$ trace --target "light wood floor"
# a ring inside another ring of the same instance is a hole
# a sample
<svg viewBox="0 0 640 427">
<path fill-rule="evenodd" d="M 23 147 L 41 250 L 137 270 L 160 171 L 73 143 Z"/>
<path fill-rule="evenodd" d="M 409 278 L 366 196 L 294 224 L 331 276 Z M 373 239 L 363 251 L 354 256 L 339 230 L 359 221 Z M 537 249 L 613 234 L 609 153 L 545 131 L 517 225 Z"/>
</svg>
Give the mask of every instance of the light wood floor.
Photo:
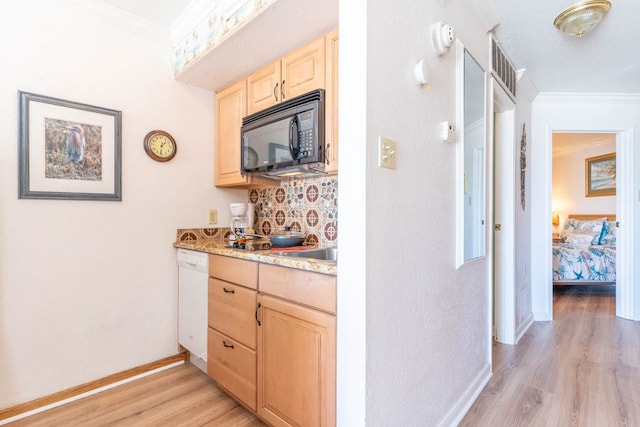
<svg viewBox="0 0 640 427">
<path fill-rule="evenodd" d="M 583 427 L 640 426 L 640 323 L 615 318 L 615 288 L 601 286 L 563 286 L 554 291 L 554 322 L 535 322 L 517 346 L 494 344 L 494 376 L 462 422 L 461 426 L 485 427 L 520 426 L 578 426 Z M 192 365 L 180 366 L 16 422 L 12 426 L 199 426 L 265 426 L 261 422 L 219 389 L 211 379 Z"/>
<path fill-rule="evenodd" d="M 207 375 L 191 364 L 176 367 L 114 388 L 9 424 L 11 426 L 47 427 L 60 426 L 86 427 L 105 426 L 199 426 L 233 427 L 266 426 L 218 388 Z"/>
<path fill-rule="evenodd" d="M 615 317 L 615 288 L 606 286 L 564 286 L 554 289 L 554 321 L 535 323 L 516 346 L 494 344 L 494 375 L 460 425 L 477 427 L 490 426 L 578 426 L 583 427 L 640 426 L 640 323 Z"/>
</svg>

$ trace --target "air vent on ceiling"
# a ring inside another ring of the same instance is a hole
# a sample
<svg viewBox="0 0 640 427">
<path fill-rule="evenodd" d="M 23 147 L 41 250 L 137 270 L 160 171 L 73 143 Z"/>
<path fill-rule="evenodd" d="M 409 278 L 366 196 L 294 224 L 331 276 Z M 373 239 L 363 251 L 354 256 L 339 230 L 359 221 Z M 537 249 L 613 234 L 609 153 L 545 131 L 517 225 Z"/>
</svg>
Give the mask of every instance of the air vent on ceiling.
<svg viewBox="0 0 640 427">
<path fill-rule="evenodd" d="M 516 93 L 516 73 L 513 66 L 500 47 L 492 37 L 492 73 L 501 83 L 503 87 L 512 97 L 515 101 Z"/>
</svg>

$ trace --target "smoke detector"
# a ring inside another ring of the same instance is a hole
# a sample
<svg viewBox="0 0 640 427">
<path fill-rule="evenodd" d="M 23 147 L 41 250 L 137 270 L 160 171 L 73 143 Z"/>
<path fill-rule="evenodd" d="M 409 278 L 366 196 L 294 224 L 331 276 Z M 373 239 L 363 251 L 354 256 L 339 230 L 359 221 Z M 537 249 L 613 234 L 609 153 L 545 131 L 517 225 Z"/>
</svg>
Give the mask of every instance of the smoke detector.
<svg viewBox="0 0 640 427">
<path fill-rule="evenodd" d="M 431 38 L 432 46 L 435 52 L 440 56 L 444 55 L 452 45 L 455 40 L 455 32 L 452 26 L 443 22 L 444 21 L 438 21 L 431 26 Z"/>
</svg>

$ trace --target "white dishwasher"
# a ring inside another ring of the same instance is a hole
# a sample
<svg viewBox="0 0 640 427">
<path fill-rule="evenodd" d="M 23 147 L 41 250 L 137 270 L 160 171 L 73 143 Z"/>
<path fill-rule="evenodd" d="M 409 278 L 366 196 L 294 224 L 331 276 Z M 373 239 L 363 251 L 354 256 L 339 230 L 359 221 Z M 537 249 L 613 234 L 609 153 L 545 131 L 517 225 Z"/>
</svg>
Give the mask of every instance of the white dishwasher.
<svg viewBox="0 0 640 427">
<path fill-rule="evenodd" d="M 179 248 L 177 254 L 179 286 L 178 296 L 179 300 L 178 311 L 179 333 L 179 343 L 191 353 L 190 358 L 191 363 L 206 372 L 207 348 L 207 327 L 208 321 L 207 317 L 208 303 L 208 254 Z"/>
</svg>

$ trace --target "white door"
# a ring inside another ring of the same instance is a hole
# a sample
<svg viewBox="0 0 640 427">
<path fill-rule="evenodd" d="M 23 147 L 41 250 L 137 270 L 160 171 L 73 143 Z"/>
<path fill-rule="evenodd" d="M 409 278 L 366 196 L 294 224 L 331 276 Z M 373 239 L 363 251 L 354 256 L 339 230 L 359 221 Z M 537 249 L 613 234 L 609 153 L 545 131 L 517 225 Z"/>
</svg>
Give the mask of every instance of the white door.
<svg viewBox="0 0 640 427">
<path fill-rule="evenodd" d="M 494 173 L 493 198 L 494 222 L 493 226 L 494 270 L 494 313 L 495 339 L 499 342 L 512 345 L 516 343 L 515 277 L 515 211 L 516 207 L 515 198 L 515 148 L 516 144 L 515 135 L 515 106 L 500 86 L 494 83 L 494 121 L 493 125 L 494 139 Z"/>
</svg>

